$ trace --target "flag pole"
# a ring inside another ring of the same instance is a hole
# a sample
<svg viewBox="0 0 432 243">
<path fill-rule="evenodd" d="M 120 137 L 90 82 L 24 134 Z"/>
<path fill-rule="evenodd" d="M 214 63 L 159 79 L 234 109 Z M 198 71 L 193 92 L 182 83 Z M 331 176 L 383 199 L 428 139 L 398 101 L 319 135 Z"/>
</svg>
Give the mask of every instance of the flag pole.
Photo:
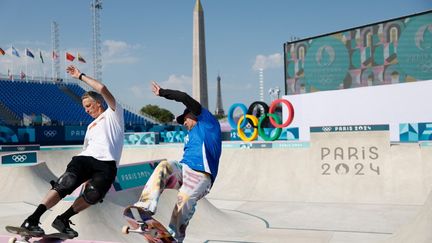
<svg viewBox="0 0 432 243">
<path fill-rule="evenodd" d="M 42 83 L 42 73 L 44 70 L 43 69 L 44 68 L 42 65 L 42 71 L 41 73 L 40 71 L 39 73 L 40 77 L 39 78 L 40 83 Z M 41 55 L 41 51 L 39 47 L 38 49 L 40 57 Z"/>
<path fill-rule="evenodd" d="M 14 63 L 13 53 L 11 56 L 12 58 L 12 76 L 11 81 L 14 81 L 13 77 L 14 65 L 15 61 Z M 11 54 L 13 50 L 11 46 Z"/>
<path fill-rule="evenodd" d="M 11 81 L 14 81 L 13 74 L 14 76 L 14 59 L 12 54 L 12 62 L 11 75 L 12 73 L 11 77 Z M 12 52 L 12 47 L 11 50 Z"/>
<path fill-rule="evenodd" d="M 27 83 L 28 81 L 28 60 L 27 51 L 27 47 L 25 50 L 25 79 Z"/>
<path fill-rule="evenodd" d="M 66 81 L 67 77 L 66 67 L 67 63 L 66 55 L 66 51 L 65 49 L 64 55 L 65 59 L 64 60 L 64 72 L 65 76 L 64 77 L 64 81 Z"/>
<path fill-rule="evenodd" d="M 51 76 L 52 80 L 54 80 L 54 59 L 55 55 L 54 54 L 54 50 L 52 50 L 51 57 L 51 59 L 50 59 L 52 62 L 51 67 L 52 65 L 51 72 L 52 73 Z"/>
</svg>

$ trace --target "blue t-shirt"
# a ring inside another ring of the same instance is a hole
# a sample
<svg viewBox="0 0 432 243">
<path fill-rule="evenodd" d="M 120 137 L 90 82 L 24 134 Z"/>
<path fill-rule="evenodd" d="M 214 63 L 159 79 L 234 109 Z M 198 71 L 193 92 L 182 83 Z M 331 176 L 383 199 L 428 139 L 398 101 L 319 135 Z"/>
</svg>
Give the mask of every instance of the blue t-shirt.
<svg viewBox="0 0 432 243">
<path fill-rule="evenodd" d="M 202 107 L 201 114 L 197 118 L 197 124 L 189 131 L 188 136 L 185 140 L 184 154 L 182 160 L 179 162 L 187 164 L 191 168 L 198 171 L 202 171 L 210 174 L 212 182 L 214 182 L 218 172 L 219 161 L 222 149 L 221 134 L 221 130 L 220 125 L 216 118 L 206 109 Z"/>
</svg>

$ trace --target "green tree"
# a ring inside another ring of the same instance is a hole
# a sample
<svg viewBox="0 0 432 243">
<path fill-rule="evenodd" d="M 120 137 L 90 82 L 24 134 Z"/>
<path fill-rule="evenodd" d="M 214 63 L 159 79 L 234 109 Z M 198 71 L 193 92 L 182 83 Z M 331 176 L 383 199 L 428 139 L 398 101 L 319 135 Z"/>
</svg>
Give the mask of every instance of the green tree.
<svg viewBox="0 0 432 243">
<path fill-rule="evenodd" d="M 214 114 L 214 116 L 215 116 L 217 120 L 221 120 L 227 117 L 226 115 L 220 115 Z"/>
<path fill-rule="evenodd" d="M 145 106 L 140 110 L 141 114 L 146 114 L 152 116 L 157 119 L 161 122 L 164 123 L 168 123 L 173 121 L 175 117 L 169 110 L 162 108 L 156 105 L 152 105 L 150 104 Z"/>
</svg>

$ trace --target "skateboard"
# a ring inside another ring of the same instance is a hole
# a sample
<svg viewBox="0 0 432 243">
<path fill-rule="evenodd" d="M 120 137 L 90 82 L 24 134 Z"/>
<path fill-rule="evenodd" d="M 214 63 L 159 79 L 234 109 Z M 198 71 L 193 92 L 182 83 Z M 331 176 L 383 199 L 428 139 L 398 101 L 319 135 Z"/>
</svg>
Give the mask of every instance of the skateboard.
<svg viewBox="0 0 432 243">
<path fill-rule="evenodd" d="M 176 242 L 175 240 L 164 226 L 158 221 L 152 217 L 150 213 L 141 208 L 132 205 L 125 208 L 123 214 L 125 218 L 129 225 L 122 226 L 122 233 L 125 234 L 134 233 L 138 233 L 144 236 L 149 242 L 154 243 L 169 243 Z"/>
<path fill-rule="evenodd" d="M 13 237 L 8 240 L 8 243 L 29 243 L 31 238 L 38 238 L 40 239 L 32 242 L 35 243 L 46 243 L 50 242 L 53 243 L 58 242 L 62 242 L 65 240 L 75 238 L 67 234 L 61 233 L 57 233 L 45 234 L 40 236 L 36 236 L 34 235 L 26 229 L 24 228 L 12 226 L 5 226 L 6 230 L 11 233 L 21 236 L 21 239 L 17 239 L 16 237 Z"/>
</svg>

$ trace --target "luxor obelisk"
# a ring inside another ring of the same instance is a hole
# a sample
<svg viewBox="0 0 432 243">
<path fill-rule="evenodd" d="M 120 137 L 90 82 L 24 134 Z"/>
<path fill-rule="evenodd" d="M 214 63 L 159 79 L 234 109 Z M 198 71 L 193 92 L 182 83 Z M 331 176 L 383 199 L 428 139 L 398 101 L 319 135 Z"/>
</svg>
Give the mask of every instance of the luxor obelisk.
<svg viewBox="0 0 432 243">
<path fill-rule="evenodd" d="M 193 54 L 192 87 L 192 92 L 193 98 L 200 102 L 202 106 L 208 109 L 208 100 L 207 77 L 206 58 L 205 39 L 204 16 L 203 9 L 200 0 L 196 0 L 195 7 L 193 13 Z"/>
</svg>

